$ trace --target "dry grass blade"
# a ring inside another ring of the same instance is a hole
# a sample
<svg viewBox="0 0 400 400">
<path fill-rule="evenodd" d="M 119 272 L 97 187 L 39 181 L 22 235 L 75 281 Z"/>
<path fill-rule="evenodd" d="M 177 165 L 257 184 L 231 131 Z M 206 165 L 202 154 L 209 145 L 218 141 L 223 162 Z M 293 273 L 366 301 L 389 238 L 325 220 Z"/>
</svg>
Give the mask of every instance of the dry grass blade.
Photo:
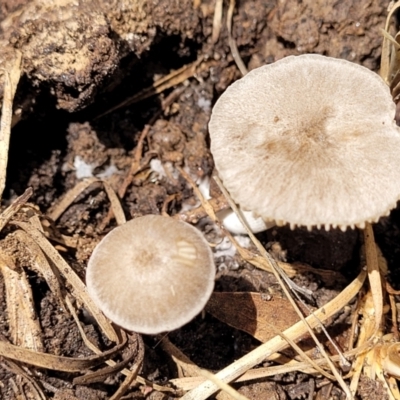
<svg viewBox="0 0 400 400">
<path fill-rule="evenodd" d="M 0 201 L 2 198 L 3 192 L 5 187 L 9 145 L 11 131 L 13 111 L 12 113 L 14 95 L 22 72 L 22 53 L 16 50 L 14 53 L 14 57 L 8 66 L 7 70 L 4 71 L 4 79 L 5 77 L 3 100 L 1 117 L 0 128 Z"/>
<path fill-rule="evenodd" d="M 126 222 L 125 216 L 121 205 L 119 201 L 118 197 L 115 192 L 107 182 L 101 179 L 95 178 L 90 178 L 80 182 L 76 185 L 69 191 L 66 194 L 58 204 L 49 212 L 48 216 L 51 220 L 56 221 L 75 200 L 88 188 L 95 183 L 101 183 L 103 184 L 110 201 L 112 209 L 118 224 Z"/>
<path fill-rule="evenodd" d="M 206 380 L 202 378 L 201 369 L 196 365 L 184 354 L 171 343 L 167 338 L 163 338 L 162 343 L 163 349 L 171 356 L 178 367 L 182 369 L 188 378 L 181 378 L 169 380 L 171 383 L 183 390 L 188 390 L 192 389 L 205 381 Z M 258 368 L 254 370 L 249 370 L 234 382 L 241 382 L 295 371 L 301 371 L 305 373 L 315 373 L 320 369 L 319 365 L 325 365 L 327 360 L 321 359 L 311 361 L 311 364 L 314 363 L 316 368 L 310 368 L 310 362 L 298 362 L 294 360 L 288 361 L 284 360 L 285 364 L 281 366 Z M 282 357 L 278 355 L 275 357 L 270 357 L 269 361 L 281 361 Z"/>
<path fill-rule="evenodd" d="M 41 328 L 35 310 L 32 291 L 23 268 L 18 271 L 12 259 L 5 254 L 1 254 L 0 259 L 0 270 L 3 276 L 5 285 L 7 310 L 9 322 L 9 329 L 11 333 L 11 339 L 14 344 L 29 349 L 37 351 L 43 351 L 43 344 L 41 340 Z"/>
<path fill-rule="evenodd" d="M 122 207 L 119 199 L 116 193 L 112 188 L 106 181 L 102 181 L 103 184 L 111 204 L 111 209 L 118 225 L 122 225 L 126 222 L 126 218 Z"/>
<path fill-rule="evenodd" d="M 65 301 L 65 302 L 70 313 L 73 317 L 77 327 L 83 340 L 83 341 L 88 348 L 96 354 L 102 354 L 102 351 L 101 351 L 90 341 L 86 335 L 77 315 L 73 306 L 69 295 L 67 295 Z M 77 378 L 76 379 L 80 382 L 86 385 L 85 375 L 82 376 Z M 114 366 L 118 364 L 116 362 L 112 362 L 112 366 Z M 109 366 L 111 364 L 109 364 L 111 360 L 107 360 L 106 362 Z"/>
<path fill-rule="evenodd" d="M 303 274 L 309 272 L 320 277 L 323 282 L 331 284 L 333 282 L 337 282 L 344 283 L 345 281 L 344 277 L 340 272 L 314 268 L 307 265 L 298 263 L 294 264 L 290 264 L 278 261 L 276 262 L 278 266 L 284 271 L 289 278 L 293 278 L 298 274 Z M 239 254 L 248 262 L 256 267 L 268 272 L 272 272 L 272 269 L 268 262 L 264 258 L 257 254 L 255 254 L 248 250 L 240 246 L 235 239 L 230 234 L 229 238 L 235 246 Z"/>
<path fill-rule="evenodd" d="M 138 334 L 134 334 L 129 337 L 135 340 L 128 340 L 126 348 L 124 350 L 124 359 L 120 362 L 108 366 L 95 371 L 96 372 L 89 372 L 86 374 L 79 377 L 74 378 L 73 383 L 75 385 L 92 384 L 90 383 L 103 382 L 108 377 L 124 369 L 132 360 L 135 356 L 137 361 L 140 360 L 139 364 L 141 365 L 144 357 L 140 358 L 140 353 L 142 352 L 143 344 L 141 336 Z M 121 335 L 124 341 L 128 339 L 125 332 L 121 331 Z M 126 376 L 130 376 L 129 372 Z"/>
<path fill-rule="evenodd" d="M 144 142 L 150 130 L 151 125 L 147 124 L 142 131 L 136 146 L 132 163 L 129 171 L 121 185 L 118 190 L 118 195 L 122 198 L 125 196 L 127 189 L 132 182 L 135 175 L 142 169 L 143 165 L 141 165 L 141 161 L 143 152 Z"/>
<path fill-rule="evenodd" d="M 358 340 L 358 346 L 366 343 L 371 336 L 374 329 L 375 322 L 373 310 L 368 304 L 369 302 L 372 306 L 372 299 L 368 293 L 363 300 L 363 321 L 361 326 L 359 335 Z M 365 359 L 366 355 L 366 351 L 360 354 L 353 363 L 352 368 L 353 374 L 350 385 L 350 389 L 354 396 L 357 390 L 358 385 Z M 366 312 L 367 308 L 370 312 Z"/>
<path fill-rule="evenodd" d="M 389 32 L 391 20 L 396 10 L 400 8 L 400 1 L 396 1 L 391 7 L 388 14 L 383 32 L 383 39 L 381 55 L 381 64 L 380 73 L 381 77 L 385 80 L 388 85 L 390 85 L 395 75 L 399 69 L 400 65 L 400 57 L 397 47 L 395 50 L 394 47 L 393 42 L 397 43 L 391 36 Z"/>
<path fill-rule="evenodd" d="M 48 214 L 48 217 L 53 221 L 57 221 L 59 218 L 66 210 L 77 198 L 77 197 L 81 195 L 83 191 L 87 189 L 89 186 L 98 181 L 98 178 L 89 178 L 80 182 L 67 192 L 63 198 L 56 204 Z"/>
<path fill-rule="evenodd" d="M 76 297 L 83 303 L 92 314 L 102 329 L 105 335 L 113 342 L 118 342 L 118 337 L 110 322 L 101 312 L 87 293 L 86 287 L 79 277 L 45 237 L 43 233 L 33 227 L 28 223 L 15 221 L 12 223 L 18 226 L 30 235 L 35 242 L 36 242 L 46 255 L 54 264 L 74 289 Z"/>
<path fill-rule="evenodd" d="M 136 356 L 136 360 L 129 373 L 126 377 L 123 382 L 118 389 L 110 399 L 111 400 L 119 400 L 129 388 L 136 379 L 139 371 L 142 365 L 144 357 L 144 344 L 141 336 L 137 334 L 137 341 L 138 347 Z"/>
<path fill-rule="evenodd" d="M 172 216 L 174 218 L 190 223 L 197 223 L 201 219 L 207 216 L 207 214 L 202 205 L 197 207 Z M 217 212 L 221 210 L 226 209 L 228 205 L 227 202 L 223 196 L 218 197 L 209 199 L 209 203 L 212 207 L 215 212 Z"/>
<path fill-rule="evenodd" d="M 235 0 L 230 0 L 228 11 L 227 19 L 228 39 L 231 52 L 234 60 L 238 68 L 242 74 L 243 76 L 247 74 L 249 72 L 248 71 L 240 56 L 236 43 L 236 42 L 232 36 L 232 24 L 233 14 L 235 7 Z"/>
<path fill-rule="evenodd" d="M 226 382 L 230 382 L 236 379 L 248 370 L 266 359 L 271 355 L 282 350 L 287 347 L 287 342 L 278 335 L 271 340 L 255 349 L 216 374 L 218 378 Z M 349 285 L 335 298 L 306 318 L 308 323 L 313 328 L 319 325 L 314 316 L 315 315 L 319 320 L 323 322 L 332 316 L 341 309 L 353 299 L 363 286 L 366 276 L 366 272 L 362 270 L 358 277 Z M 194 389 L 183 396 L 182 400 L 197 400 L 206 399 L 219 389 L 213 382 L 207 381 L 201 384 Z M 300 321 L 282 333 L 294 341 L 298 339 L 307 333 L 307 327 Z"/>
<path fill-rule="evenodd" d="M 317 371 L 322 375 L 331 380 L 334 380 L 335 378 L 334 376 L 330 374 L 325 371 L 313 360 L 292 340 L 283 333 L 281 332 L 277 332 L 297 353 L 304 361 L 310 365 Z M 272 329 L 274 329 L 274 325 L 271 325 Z"/>
<path fill-rule="evenodd" d="M 4 341 L 0 341 L 0 356 L 9 359 L 42 368 L 59 371 L 68 372 L 81 372 L 99 365 L 105 363 L 107 359 L 118 353 L 126 345 L 126 341 L 99 355 L 80 358 L 77 358 L 58 356 L 41 352 L 38 352 L 10 344 Z"/>
<path fill-rule="evenodd" d="M 213 21 L 212 36 L 212 43 L 216 43 L 217 42 L 219 38 L 222 25 L 223 7 L 223 0 L 216 0 L 216 4 L 215 5 Z"/>
<path fill-rule="evenodd" d="M 88 372 L 87 374 L 77 377 L 73 379 L 73 385 L 86 385 L 94 383 L 103 382 L 107 378 L 112 375 L 122 370 L 132 361 L 133 357 L 137 356 L 137 349 L 130 349 L 128 354 L 123 361 L 119 362 L 114 365 L 105 367 L 94 372 Z M 137 341 L 142 341 L 138 336 Z M 132 374 L 127 374 L 128 377 Z"/>
<path fill-rule="evenodd" d="M 143 129 L 139 138 L 135 149 L 132 163 L 129 170 L 121 184 L 118 190 L 118 196 L 122 199 L 125 195 L 128 188 L 131 184 L 136 174 L 140 172 L 148 162 L 149 158 L 147 158 L 142 164 L 141 162 L 144 144 L 144 142 L 148 134 L 150 129 L 150 125 L 148 124 Z M 102 231 L 107 226 L 114 214 L 113 212 L 113 208 L 111 208 L 99 226 L 99 230 Z"/>
<path fill-rule="evenodd" d="M 230 396 L 232 398 L 236 400 L 248 400 L 248 398 L 242 395 L 230 386 L 218 378 L 217 376 L 206 370 L 201 370 L 201 375 L 202 375 L 206 378 L 211 381 Z"/>
<path fill-rule="evenodd" d="M 172 72 L 166 76 L 163 77 L 155 81 L 152 86 L 144 89 L 135 95 L 127 99 L 98 116 L 94 119 L 98 119 L 115 111 L 119 109 L 133 104 L 143 100 L 161 93 L 166 90 L 175 86 L 183 82 L 191 77 L 195 75 L 197 68 L 203 61 L 203 57 L 199 57 L 196 61 L 181 68 Z"/>
<path fill-rule="evenodd" d="M 394 339 L 398 342 L 399 340 L 399 329 L 397 317 L 398 315 L 398 311 L 396 305 L 395 296 L 394 298 L 393 294 L 388 293 L 389 300 L 391 312 L 391 320 L 393 324 L 393 330 L 392 328 Z"/>
<path fill-rule="evenodd" d="M 202 206 L 207 214 L 214 222 L 218 223 L 218 220 L 214 211 L 214 210 L 208 201 L 205 200 L 199 189 L 196 184 L 190 176 L 185 170 L 178 166 L 176 166 L 177 169 L 180 173 L 186 180 L 191 186 L 195 194 L 201 202 Z"/>
<path fill-rule="evenodd" d="M 278 375 L 298 371 L 309 374 L 316 374 L 317 372 L 315 369 L 311 368 L 309 362 L 300 362 L 292 360 L 288 363 L 282 365 L 267 367 L 262 367 L 248 370 L 234 381 L 237 382 L 244 382 Z M 169 381 L 178 388 L 187 391 L 195 388 L 206 381 L 202 376 L 195 376 L 191 377 L 177 378 Z M 321 358 L 313 361 L 318 365 L 326 365 L 326 360 Z M 333 356 L 332 361 L 339 361 L 339 356 Z M 346 357 L 350 357 L 355 351 L 346 353 Z M 273 357 L 269 357 L 269 361 L 276 361 Z"/>
<path fill-rule="evenodd" d="M 23 194 L 13 201 L 13 203 L 3 211 L 0 215 L 0 231 L 2 231 L 4 227 L 10 220 L 26 203 L 29 199 L 32 194 L 33 193 L 32 188 L 28 188 Z"/>
<path fill-rule="evenodd" d="M 91 373 L 78 377 L 73 380 L 74 384 L 87 384 L 102 381 L 109 375 L 117 372 L 124 368 L 127 363 L 119 364 L 111 360 L 107 360 L 106 363 L 111 368 L 106 371 L 102 370 Z M 68 309 L 73 317 L 77 327 L 85 344 L 90 350 L 99 355 L 103 354 L 95 345 L 90 342 L 85 333 L 82 327 L 71 301 L 70 296 L 66 296 L 66 300 L 65 301 Z M 128 339 L 127 338 L 125 332 L 121 331 L 122 340 L 124 341 Z"/>
<path fill-rule="evenodd" d="M 32 204 L 27 204 L 24 208 L 26 209 L 22 211 L 26 211 L 26 215 L 28 218 L 28 222 L 37 229 L 43 232 L 44 232 L 44 227 L 42 223 L 40 218 L 41 214 L 38 208 L 36 207 Z"/>
</svg>

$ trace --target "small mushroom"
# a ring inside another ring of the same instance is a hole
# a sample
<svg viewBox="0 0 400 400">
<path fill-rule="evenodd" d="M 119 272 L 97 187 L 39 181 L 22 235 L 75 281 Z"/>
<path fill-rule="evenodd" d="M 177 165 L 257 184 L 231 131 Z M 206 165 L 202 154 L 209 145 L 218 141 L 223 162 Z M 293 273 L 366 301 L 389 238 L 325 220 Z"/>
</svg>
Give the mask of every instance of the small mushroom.
<svg viewBox="0 0 400 400">
<path fill-rule="evenodd" d="M 344 230 L 349 226 L 363 227 L 366 222 L 376 222 L 380 216 L 387 215 L 400 198 L 400 131 L 394 120 L 395 108 L 389 89 L 378 75 L 364 67 L 344 60 L 309 54 L 288 57 L 274 63 L 255 69 L 229 87 L 222 95 L 214 106 L 209 126 L 211 141 L 211 151 L 220 177 L 235 202 L 244 210 L 250 211 L 267 221 L 275 220 L 279 226 L 288 222 L 292 228 L 296 226 L 317 227 L 339 227 Z"/>
<path fill-rule="evenodd" d="M 196 228 L 184 222 L 160 216 L 150 215 L 134 219 L 116 228 L 106 235 L 96 247 L 89 260 L 86 273 L 86 280 L 88 292 L 98 306 L 110 320 L 126 329 L 145 334 L 155 334 L 176 329 L 188 322 L 202 310 L 213 291 L 215 274 L 215 266 L 212 252 L 206 240 Z"/>
</svg>

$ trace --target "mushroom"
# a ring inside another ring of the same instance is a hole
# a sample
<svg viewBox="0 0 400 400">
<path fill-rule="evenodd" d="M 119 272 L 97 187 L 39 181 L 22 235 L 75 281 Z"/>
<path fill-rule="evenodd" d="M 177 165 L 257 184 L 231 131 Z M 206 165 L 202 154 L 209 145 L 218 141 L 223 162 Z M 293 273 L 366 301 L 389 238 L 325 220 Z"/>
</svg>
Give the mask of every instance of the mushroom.
<svg viewBox="0 0 400 400">
<path fill-rule="evenodd" d="M 202 310 L 213 291 L 215 274 L 215 266 L 212 252 L 206 240 L 196 228 L 184 222 L 156 215 L 149 215 L 134 219 L 114 229 L 105 236 L 96 247 L 89 260 L 86 273 L 87 290 L 95 302 L 108 318 L 125 329 L 146 334 L 155 334 L 176 329 L 188 322 Z"/>
<path fill-rule="evenodd" d="M 214 106 L 209 126 L 211 149 L 219 176 L 235 202 L 244 210 L 251 211 L 266 221 L 275 220 L 279 226 L 289 222 L 292 229 L 296 226 L 317 227 L 340 227 L 343 231 L 348 227 L 363 227 L 366 222 L 374 222 L 394 208 L 400 196 L 400 131 L 394 120 L 395 108 L 389 89 L 379 76 L 366 68 L 348 61 L 317 55 L 290 56 L 274 63 L 255 69 L 229 87 L 221 96 Z"/>
</svg>

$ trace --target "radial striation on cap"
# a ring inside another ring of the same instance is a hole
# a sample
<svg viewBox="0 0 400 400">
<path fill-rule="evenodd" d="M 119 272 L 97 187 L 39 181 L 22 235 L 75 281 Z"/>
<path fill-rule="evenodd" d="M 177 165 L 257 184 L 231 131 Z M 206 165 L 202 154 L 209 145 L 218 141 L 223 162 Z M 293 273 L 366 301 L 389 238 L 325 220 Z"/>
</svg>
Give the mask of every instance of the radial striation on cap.
<svg viewBox="0 0 400 400">
<path fill-rule="evenodd" d="M 215 270 L 213 255 L 207 242 L 199 231 L 187 223 L 156 215 L 150 215 L 134 219 L 116 228 L 106 235 L 96 247 L 89 260 L 86 273 L 86 280 L 88 292 L 98 306 L 110 320 L 126 329 L 145 334 L 154 334 L 179 328 L 193 318 L 203 309 L 211 294 L 214 286 Z"/>
<path fill-rule="evenodd" d="M 400 131 L 394 120 L 395 108 L 389 89 L 378 75 L 364 67 L 347 61 L 316 55 L 289 56 L 274 63 L 255 69 L 229 87 L 222 95 L 214 106 L 209 126 L 211 149 L 219 175 L 232 197 L 243 210 L 251 211 L 266 220 L 276 220 L 278 224 L 290 223 L 291 227 L 298 226 L 337 227 L 362 226 L 367 222 L 374 222 L 394 208 L 400 197 Z"/>
</svg>

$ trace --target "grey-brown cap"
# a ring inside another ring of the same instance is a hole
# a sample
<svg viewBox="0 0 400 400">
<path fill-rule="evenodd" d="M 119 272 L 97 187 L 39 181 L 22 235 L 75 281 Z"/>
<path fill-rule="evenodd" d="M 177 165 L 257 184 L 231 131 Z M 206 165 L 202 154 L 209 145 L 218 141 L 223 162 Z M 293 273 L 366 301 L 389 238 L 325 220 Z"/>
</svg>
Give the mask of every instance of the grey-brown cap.
<svg viewBox="0 0 400 400">
<path fill-rule="evenodd" d="M 211 149 L 219 175 L 232 197 L 243 210 L 251 211 L 266 220 L 276 220 L 278 224 L 290 223 L 291 227 L 300 226 L 334 227 L 363 226 L 365 222 L 373 222 L 393 208 L 400 197 L 400 131 L 394 120 L 395 107 L 388 88 L 378 75 L 364 67 L 347 61 L 316 55 L 289 56 L 275 63 L 255 69 L 229 87 L 222 95 L 214 106 L 209 126 L 211 141 Z"/>
<path fill-rule="evenodd" d="M 91 297 L 108 318 L 123 328 L 145 334 L 154 334 L 179 328 L 193 318 L 203 309 L 211 294 L 214 286 L 215 270 L 213 255 L 207 242 L 197 229 L 187 223 L 161 216 L 149 215 L 134 219 L 116 228 L 106 235 L 97 246 L 91 256 L 87 267 L 86 276 L 87 289 Z"/>
</svg>

